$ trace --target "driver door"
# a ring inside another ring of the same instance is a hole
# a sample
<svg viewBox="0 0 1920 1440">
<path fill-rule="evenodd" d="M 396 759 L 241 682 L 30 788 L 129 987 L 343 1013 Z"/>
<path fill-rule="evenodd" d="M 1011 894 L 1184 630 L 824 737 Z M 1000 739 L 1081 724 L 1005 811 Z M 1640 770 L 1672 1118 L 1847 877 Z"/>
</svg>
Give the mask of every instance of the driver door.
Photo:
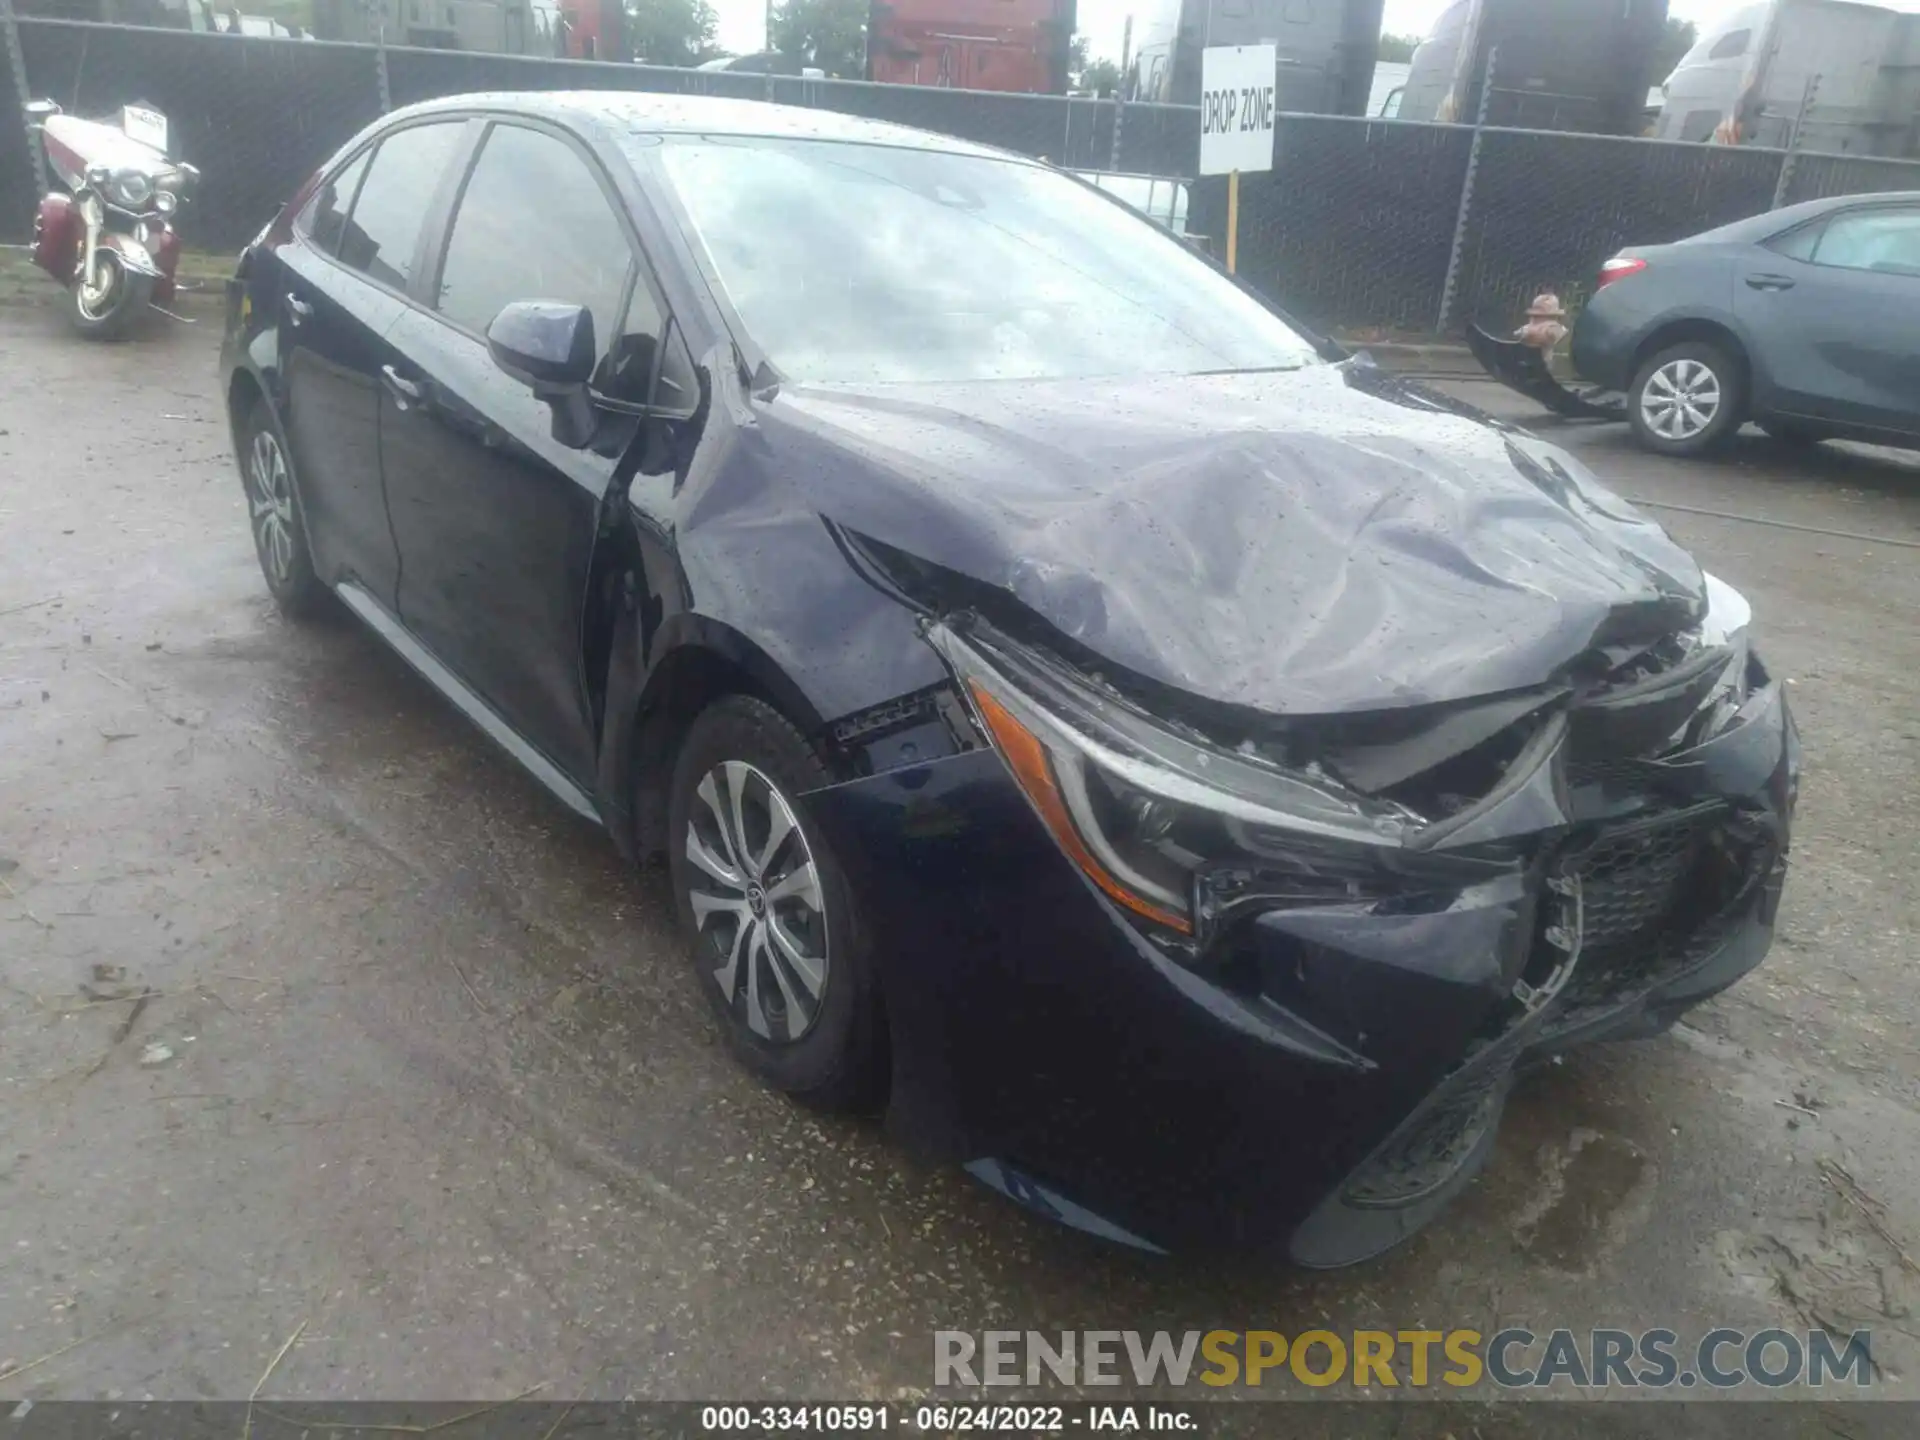
<svg viewBox="0 0 1920 1440">
<path fill-rule="evenodd" d="M 555 767 L 589 791 L 597 766 L 596 730 L 583 675 L 583 620 L 589 572 L 603 503 L 635 432 L 665 314 L 648 284 L 617 196 L 588 153 L 557 131 L 500 119 L 490 126 L 461 189 L 439 265 L 417 296 L 432 308 L 409 308 L 388 336 L 396 360 L 383 376 L 380 427 L 382 466 L 400 565 L 398 611 L 406 627 Z M 505 304 L 535 299 L 577 303 L 592 315 L 601 362 L 594 390 L 617 406 L 602 409 L 600 432 L 589 449 L 572 449 L 553 439 L 548 406 L 494 365 L 484 340 L 487 327 Z"/>
</svg>

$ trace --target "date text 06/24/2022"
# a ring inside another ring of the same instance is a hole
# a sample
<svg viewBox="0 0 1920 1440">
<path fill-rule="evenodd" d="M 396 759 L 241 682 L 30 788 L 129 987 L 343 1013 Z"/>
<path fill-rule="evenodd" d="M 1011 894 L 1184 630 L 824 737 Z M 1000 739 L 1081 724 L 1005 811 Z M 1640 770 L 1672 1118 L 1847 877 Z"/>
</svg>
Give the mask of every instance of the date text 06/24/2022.
<svg viewBox="0 0 1920 1440">
<path fill-rule="evenodd" d="M 1201 1429 L 1199 1407 L 1150 1404 L 1009 1404 L 933 1402 L 900 1407 L 898 1415 L 886 1404 L 742 1405 L 708 1405 L 701 1408 L 700 1429 L 707 1433 L 760 1435 L 772 1433 L 819 1431 L 828 1434 L 882 1434 L 894 1429 L 943 1434 L 970 1432 L 996 1433 L 1145 1432 L 1192 1436 Z"/>
</svg>

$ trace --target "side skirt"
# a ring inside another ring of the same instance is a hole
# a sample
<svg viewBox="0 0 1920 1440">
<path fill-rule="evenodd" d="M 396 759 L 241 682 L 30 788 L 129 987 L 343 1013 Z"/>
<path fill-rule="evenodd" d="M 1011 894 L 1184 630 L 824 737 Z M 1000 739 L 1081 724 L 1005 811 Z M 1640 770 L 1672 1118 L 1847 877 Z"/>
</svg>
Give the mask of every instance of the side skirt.
<svg viewBox="0 0 1920 1440">
<path fill-rule="evenodd" d="M 365 589 L 349 579 L 334 587 L 341 600 L 431 685 L 443 693 L 463 714 L 574 812 L 596 825 L 604 825 L 604 820 L 590 795 L 526 742 L 481 696 L 444 665 Z"/>
</svg>

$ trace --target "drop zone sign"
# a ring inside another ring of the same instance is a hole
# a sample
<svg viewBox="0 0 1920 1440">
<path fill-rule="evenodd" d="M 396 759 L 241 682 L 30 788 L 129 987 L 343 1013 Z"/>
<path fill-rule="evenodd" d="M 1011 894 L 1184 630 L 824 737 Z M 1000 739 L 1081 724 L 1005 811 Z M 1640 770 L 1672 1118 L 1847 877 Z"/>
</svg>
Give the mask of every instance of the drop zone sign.
<svg viewBox="0 0 1920 1440">
<path fill-rule="evenodd" d="M 1277 47 L 1270 45 L 1213 47 L 1203 50 L 1201 110 L 1202 126 L 1199 170 L 1203 176 L 1237 171 L 1262 172 L 1272 169 L 1276 112 Z"/>
</svg>

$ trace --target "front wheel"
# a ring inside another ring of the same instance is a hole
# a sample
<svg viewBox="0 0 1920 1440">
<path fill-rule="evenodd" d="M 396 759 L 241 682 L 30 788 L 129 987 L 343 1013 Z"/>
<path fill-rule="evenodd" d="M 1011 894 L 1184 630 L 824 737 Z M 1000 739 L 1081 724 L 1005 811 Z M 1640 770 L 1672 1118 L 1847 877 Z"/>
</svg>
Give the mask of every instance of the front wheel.
<svg viewBox="0 0 1920 1440">
<path fill-rule="evenodd" d="M 1628 417 L 1636 439 L 1646 450 L 1682 458 L 1705 454 L 1726 444 L 1738 430 L 1745 410 L 1744 372 L 1734 358 L 1715 344 L 1694 341 L 1681 343 L 1660 351 L 1644 362 L 1633 381 L 1628 398 Z"/>
<path fill-rule="evenodd" d="M 878 1098 L 883 1079 L 882 1027 L 874 975 L 849 887 L 826 838 L 807 816 L 797 797 L 831 782 L 830 774 L 801 734 L 778 712 L 755 698 L 732 696 L 716 702 L 693 722 L 675 762 L 670 799 L 670 872 L 681 921 L 692 942 L 696 979 L 721 1020 L 736 1056 L 771 1086 L 827 1109 L 863 1108 Z"/>
<path fill-rule="evenodd" d="M 314 571 L 291 462 L 280 431 L 265 400 L 256 398 L 246 411 L 239 427 L 239 460 L 249 511 L 249 521 L 263 577 L 279 609 L 291 619 L 307 620 L 323 613 L 329 592 Z"/>
<path fill-rule="evenodd" d="M 126 269 L 121 256 L 109 247 L 96 250 L 94 272 L 90 275 L 83 269 L 69 290 L 69 319 L 75 329 L 86 338 L 106 340 L 121 338 L 150 301 L 153 277 Z"/>
</svg>

